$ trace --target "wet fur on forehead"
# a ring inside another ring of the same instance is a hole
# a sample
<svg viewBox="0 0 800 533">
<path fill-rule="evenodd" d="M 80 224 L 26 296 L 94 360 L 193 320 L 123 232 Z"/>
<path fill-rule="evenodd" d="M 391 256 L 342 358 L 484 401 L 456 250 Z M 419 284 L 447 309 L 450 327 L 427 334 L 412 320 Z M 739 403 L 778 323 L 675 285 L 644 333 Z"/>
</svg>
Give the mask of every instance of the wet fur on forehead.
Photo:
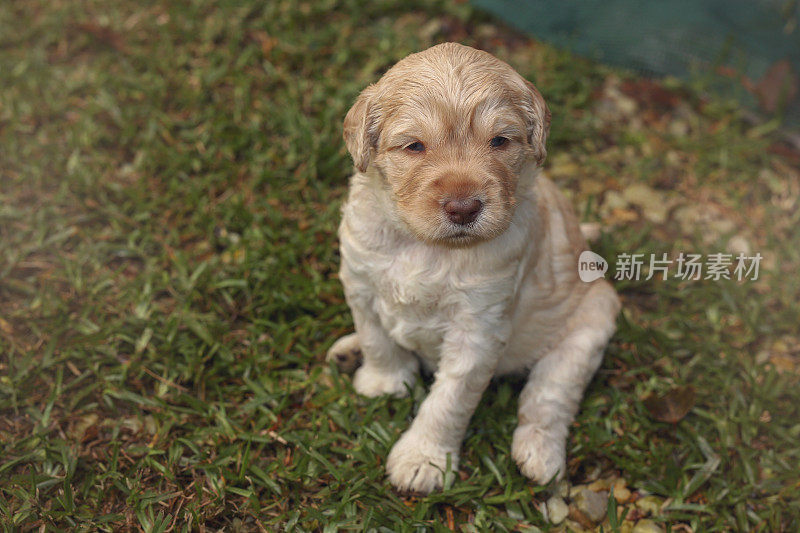
<svg viewBox="0 0 800 533">
<path fill-rule="evenodd" d="M 344 138 L 358 170 L 365 171 L 375 153 L 394 147 L 402 141 L 412 142 L 418 139 L 388 138 L 386 133 L 401 135 L 406 129 L 409 137 L 413 137 L 415 127 L 443 124 L 451 131 L 445 133 L 451 139 L 468 133 L 465 129 L 478 128 L 485 133 L 492 129 L 507 127 L 510 131 L 496 131 L 492 133 L 528 142 L 528 155 L 540 165 L 546 156 L 545 144 L 550 122 L 550 113 L 538 90 L 507 64 L 488 53 L 455 43 L 444 43 L 407 57 L 397 63 L 377 82 L 364 90 L 348 113 L 344 123 Z M 436 140 L 442 140 L 441 131 L 429 130 Z M 382 131 L 387 124 L 391 125 L 391 132 Z"/>
<path fill-rule="evenodd" d="M 421 90 L 424 94 L 428 91 L 434 91 L 440 94 L 446 94 L 458 101 L 463 101 L 477 97 L 485 96 L 498 89 L 497 81 L 507 81 L 521 93 L 525 91 L 525 81 L 507 64 L 486 52 L 454 43 L 445 43 L 408 56 L 397 63 L 381 78 L 380 83 L 385 92 L 396 92 Z"/>
<path fill-rule="evenodd" d="M 508 65 L 488 53 L 453 43 L 445 43 L 405 58 L 389 70 L 376 86 L 375 102 L 379 108 L 383 124 L 391 124 L 394 131 L 402 130 L 403 126 L 438 121 L 454 126 L 459 123 L 463 126 L 482 126 L 488 130 L 497 122 L 506 127 L 517 124 L 521 126 L 520 112 L 535 112 L 528 103 L 526 82 Z M 491 122 L 487 124 L 475 124 L 475 121 Z M 466 132 L 452 131 L 455 136 Z"/>
</svg>

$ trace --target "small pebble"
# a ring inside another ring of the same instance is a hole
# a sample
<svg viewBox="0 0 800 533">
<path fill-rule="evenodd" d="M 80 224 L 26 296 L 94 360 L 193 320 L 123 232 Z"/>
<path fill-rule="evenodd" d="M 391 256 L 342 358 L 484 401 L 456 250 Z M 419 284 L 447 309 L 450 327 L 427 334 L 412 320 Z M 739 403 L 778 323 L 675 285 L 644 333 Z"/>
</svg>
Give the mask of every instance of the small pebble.
<svg viewBox="0 0 800 533">
<path fill-rule="evenodd" d="M 660 512 L 663 501 L 660 497 L 652 496 L 646 496 L 636 501 L 635 505 L 644 512 L 654 515 L 658 514 Z"/>
<path fill-rule="evenodd" d="M 604 194 L 603 208 L 608 211 L 619 208 L 626 208 L 629 204 L 627 200 L 618 191 L 610 190 Z"/>
<path fill-rule="evenodd" d="M 633 528 L 632 533 L 663 533 L 663 529 L 657 523 L 652 520 L 648 519 L 639 520 Z"/>
<path fill-rule="evenodd" d="M 609 491 L 594 492 L 585 488 L 575 496 L 573 501 L 577 508 L 587 517 L 592 521 L 596 523 L 602 521 L 606 514 Z"/>
<path fill-rule="evenodd" d="M 563 498 L 567 498 L 570 493 L 570 484 L 568 480 L 564 479 L 557 483 L 555 493 Z"/>
<path fill-rule="evenodd" d="M 751 247 L 749 242 L 744 236 L 740 235 L 733 235 L 728 242 L 727 247 L 727 251 L 737 256 L 740 254 L 749 255 L 751 252 Z M 734 256 L 734 262 L 736 259 Z"/>
<path fill-rule="evenodd" d="M 588 487 L 585 486 L 587 485 L 574 485 L 569 488 L 569 498 L 572 499 L 576 498 L 578 494 L 579 494 Z"/>
<path fill-rule="evenodd" d="M 550 522 L 557 525 L 564 521 L 568 515 L 569 511 L 568 507 L 562 498 L 557 496 L 553 496 L 547 500 L 546 505 L 548 518 Z"/>
<path fill-rule="evenodd" d="M 604 479 L 599 479 L 591 483 L 587 486 L 589 490 L 596 492 L 609 489 L 613 484 L 614 480 L 611 478 Z"/>
<path fill-rule="evenodd" d="M 618 503 L 622 503 L 626 502 L 630 499 L 631 495 L 631 491 L 626 487 L 626 482 L 624 478 L 621 478 L 614 481 L 613 492 L 614 496 Z"/>
<path fill-rule="evenodd" d="M 690 127 L 688 123 L 682 120 L 678 119 L 671 122 L 669 126 L 669 132 L 673 135 L 677 137 L 686 137 L 690 131 Z"/>
</svg>

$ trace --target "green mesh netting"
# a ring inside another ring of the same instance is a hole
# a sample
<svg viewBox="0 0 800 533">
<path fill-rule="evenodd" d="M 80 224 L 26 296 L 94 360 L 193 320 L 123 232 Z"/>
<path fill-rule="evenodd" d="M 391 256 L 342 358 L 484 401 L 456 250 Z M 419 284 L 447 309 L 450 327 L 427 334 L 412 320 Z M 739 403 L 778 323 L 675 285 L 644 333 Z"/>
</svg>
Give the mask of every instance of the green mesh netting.
<svg viewBox="0 0 800 533">
<path fill-rule="evenodd" d="M 686 79 L 707 76 L 708 88 L 726 91 L 751 106 L 757 106 L 751 91 L 778 61 L 788 61 L 795 77 L 800 71 L 800 29 L 798 25 L 798 0 L 556 0 L 473 0 L 473 4 L 498 16 L 519 29 L 539 39 L 601 61 L 631 69 L 650 76 L 673 75 Z M 786 123 L 795 126 L 800 125 L 800 98 L 788 99 L 790 82 L 785 79 L 781 82 L 781 103 L 773 113 L 784 118 Z M 744 89 L 750 83 L 751 93 Z"/>
</svg>

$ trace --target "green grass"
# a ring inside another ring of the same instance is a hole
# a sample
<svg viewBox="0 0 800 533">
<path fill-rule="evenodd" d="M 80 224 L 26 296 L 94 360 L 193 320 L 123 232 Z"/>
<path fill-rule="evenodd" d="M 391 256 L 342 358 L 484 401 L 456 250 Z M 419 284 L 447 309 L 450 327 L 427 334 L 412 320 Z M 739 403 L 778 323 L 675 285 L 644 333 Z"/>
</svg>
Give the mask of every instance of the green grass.
<svg viewBox="0 0 800 533">
<path fill-rule="evenodd" d="M 480 46 L 507 60 L 540 87 L 554 114 L 547 167 L 585 218 L 602 222 L 606 231 L 596 250 L 609 259 L 620 253 L 724 252 L 732 235 L 743 237 L 766 258 L 758 282 L 617 282 L 626 309 L 603 366 L 589 390 L 568 442 L 570 477 L 575 484 L 622 475 L 636 498 L 653 495 L 666 500 L 653 519 L 667 526 L 687 525 L 697 531 L 726 530 L 792 531 L 800 528 L 800 419 L 798 318 L 800 294 L 799 176 L 796 157 L 776 154 L 778 141 L 740 121 L 735 107 L 672 81 L 666 90 L 680 100 L 665 107 L 634 78 L 523 38 L 462 3 L 422 2 L 96 2 L 19 0 L 0 4 L 0 516 L 5 530 L 257 530 L 413 529 L 512 530 L 549 526 L 540 512 L 547 492 L 519 475 L 509 451 L 520 381 L 498 380 L 486 393 L 465 438 L 460 476 L 450 489 L 424 498 L 397 494 L 384 478 L 384 459 L 425 395 L 420 383 L 411 398 L 369 400 L 354 395 L 348 378 L 327 370 L 322 360 L 327 346 L 353 326 L 339 285 L 335 230 L 351 164 L 340 136 L 341 120 L 358 92 L 400 57 L 445 39 Z M 694 408 L 677 424 L 658 423 L 642 402 L 644 395 L 690 384 L 698 390 Z M 633 183 L 648 183 L 659 201 L 672 205 L 668 220 L 652 222 L 637 205 L 610 206 L 609 191 L 624 193 Z M 616 84 L 638 105 L 634 116 L 603 112 L 602 102 Z M 685 206 L 700 206 L 700 220 L 678 214 Z"/>
</svg>

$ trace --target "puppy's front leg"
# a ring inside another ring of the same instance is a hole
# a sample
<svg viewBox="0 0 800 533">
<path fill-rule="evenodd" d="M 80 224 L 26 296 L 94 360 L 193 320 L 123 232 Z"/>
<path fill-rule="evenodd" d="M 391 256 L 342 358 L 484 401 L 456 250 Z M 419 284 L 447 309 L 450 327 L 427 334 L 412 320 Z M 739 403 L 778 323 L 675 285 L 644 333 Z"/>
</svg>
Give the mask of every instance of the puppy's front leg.
<svg viewBox="0 0 800 533">
<path fill-rule="evenodd" d="M 387 470 L 391 484 L 400 489 L 427 493 L 442 486 L 449 455 L 451 468 L 456 471 L 458 464 L 458 451 L 469 421 L 494 371 L 498 359 L 500 344 L 490 333 L 460 330 L 447 335 L 442 347 L 442 353 L 434 383 L 411 426 L 401 437 L 392 449 L 387 460 Z"/>
</svg>

